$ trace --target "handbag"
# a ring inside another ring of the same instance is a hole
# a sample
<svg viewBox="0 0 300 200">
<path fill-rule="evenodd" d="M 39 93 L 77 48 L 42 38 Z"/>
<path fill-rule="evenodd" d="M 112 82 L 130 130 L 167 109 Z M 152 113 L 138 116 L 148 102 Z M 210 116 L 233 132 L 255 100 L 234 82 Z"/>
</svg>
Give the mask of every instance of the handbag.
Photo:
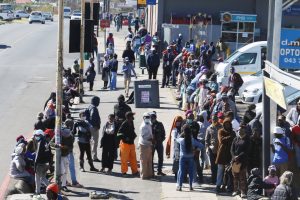
<svg viewBox="0 0 300 200">
<path fill-rule="evenodd" d="M 232 165 L 232 172 L 235 173 L 239 173 L 241 169 L 241 163 L 235 162 L 233 162 Z"/>
</svg>

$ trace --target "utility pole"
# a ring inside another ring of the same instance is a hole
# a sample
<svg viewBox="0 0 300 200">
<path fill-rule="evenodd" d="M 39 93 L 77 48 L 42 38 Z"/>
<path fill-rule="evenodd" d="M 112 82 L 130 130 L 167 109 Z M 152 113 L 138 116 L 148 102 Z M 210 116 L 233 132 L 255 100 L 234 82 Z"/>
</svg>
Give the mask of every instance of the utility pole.
<svg viewBox="0 0 300 200">
<path fill-rule="evenodd" d="M 103 7 L 103 16 L 102 14 L 104 20 L 105 19 L 106 19 L 107 12 L 108 12 L 107 8 L 108 0 L 104 0 Z M 104 28 L 104 54 L 106 51 L 106 28 Z"/>
<path fill-rule="evenodd" d="M 80 82 L 79 86 L 80 96 L 80 101 L 82 104 L 83 100 L 84 89 L 83 86 L 83 80 L 84 62 L 84 41 L 85 35 L 84 37 L 85 29 L 85 0 L 81 0 L 81 18 L 80 35 Z"/>
<path fill-rule="evenodd" d="M 56 106 L 55 137 L 55 142 L 56 146 L 55 153 L 55 181 L 60 187 L 61 185 L 61 151 L 59 145 L 60 147 L 61 141 L 61 136 L 62 114 L 62 105 L 63 97 L 62 92 L 63 94 L 62 87 L 62 82 L 63 60 L 63 23 L 64 19 L 63 12 L 63 0 L 59 0 L 58 3 L 58 39 L 57 60 L 57 64 L 56 85 Z"/>
</svg>

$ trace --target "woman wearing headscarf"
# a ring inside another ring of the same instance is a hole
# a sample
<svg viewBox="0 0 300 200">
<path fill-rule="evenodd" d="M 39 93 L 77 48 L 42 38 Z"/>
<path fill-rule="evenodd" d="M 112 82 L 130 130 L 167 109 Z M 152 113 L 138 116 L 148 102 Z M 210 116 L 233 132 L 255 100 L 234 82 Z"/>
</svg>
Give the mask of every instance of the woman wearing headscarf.
<svg viewBox="0 0 300 200">
<path fill-rule="evenodd" d="M 232 157 L 231 156 L 231 146 L 236 134 L 233 130 L 232 125 L 230 119 L 226 118 L 223 123 L 223 128 L 218 131 L 218 137 L 219 145 L 216 160 L 216 164 L 218 164 L 216 191 L 217 193 L 221 192 L 221 186 L 223 183 L 223 177 L 226 164 L 227 166 L 231 161 Z"/>
<path fill-rule="evenodd" d="M 174 141 L 179 137 L 180 137 L 181 132 L 181 128 L 183 124 L 183 118 L 180 116 L 176 116 L 173 121 L 170 133 L 167 141 L 166 148 L 166 155 L 169 159 L 171 154 L 171 149 L 172 143 L 174 143 L 173 150 L 173 165 L 172 169 L 174 174 L 175 174 L 175 178 L 177 181 L 177 174 L 179 167 L 179 145 Z"/>
</svg>

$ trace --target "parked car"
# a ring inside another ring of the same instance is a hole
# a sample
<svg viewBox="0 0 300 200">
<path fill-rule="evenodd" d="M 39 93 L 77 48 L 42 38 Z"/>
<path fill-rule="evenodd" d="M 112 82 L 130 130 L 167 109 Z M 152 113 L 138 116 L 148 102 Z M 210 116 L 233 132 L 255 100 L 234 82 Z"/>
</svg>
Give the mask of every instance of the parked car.
<svg viewBox="0 0 300 200">
<path fill-rule="evenodd" d="M 46 21 L 47 20 L 53 21 L 53 16 L 51 12 L 44 12 L 43 15 Z"/>
<path fill-rule="evenodd" d="M 71 20 L 81 20 L 81 13 L 77 12 L 73 13 L 71 16 Z"/>
<path fill-rule="evenodd" d="M 284 114 L 289 111 L 290 111 L 291 108 L 296 107 L 298 100 L 299 102 L 300 96 L 300 91 L 292 87 L 288 86 L 286 86 L 285 89 L 285 94 L 287 106 L 287 110 L 284 109 L 279 106 L 278 105 L 278 110 L 282 113 Z M 263 112 L 263 103 L 261 102 L 257 104 L 256 105 L 256 113 Z"/>
<path fill-rule="evenodd" d="M 67 18 L 71 18 L 71 14 L 72 12 L 70 7 L 64 7 L 64 17 Z"/>
<path fill-rule="evenodd" d="M 23 10 L 16 10 L 14 14 L 14 15 L 16 19 L 27 18 L 31 15 L 29 14 Z"/>
<path fill-rule="evenodd" d="M 242 94 L 242 102 L 248 104 L 256 104 L 260 102 L 262 102 L 263 84 L 261 80 L 260 82 L 258 82 L 248 85 L 245 89 Z"/>
<path fill-rule="evenodd" d="M 34 22 L 38 22 L 42 24 L 45 24 L 45 19 L 41 11 L 35 11 L 31 12 L 31 13 L 29 17 L 29 24 L 32 24 Z"/>
<path fill-rule="evenodd" d="M 10 10 L 0 10 L 0 20 L 9 21 L 13 20 L 15 17 L 14 18 L 14 13 Z"/>
<path fill-rule="evenodd" d="M 244 82 L 242 86 L 240 88 L 238 92 L 238 94 L 237 99 L 242 98 L 242 94 L 248 86 L 258 82 L 261 83 L 263 79 L 262 78 L 262 70 L 259 71 L 255 73 L 250 75 L 244 76 L 242 78 Z"/>
</svg>

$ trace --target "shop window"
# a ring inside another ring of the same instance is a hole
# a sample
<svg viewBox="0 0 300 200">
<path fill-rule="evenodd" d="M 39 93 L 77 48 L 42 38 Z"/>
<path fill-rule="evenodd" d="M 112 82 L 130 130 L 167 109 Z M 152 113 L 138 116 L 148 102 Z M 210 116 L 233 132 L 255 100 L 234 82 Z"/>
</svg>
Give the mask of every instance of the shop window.
<svg viewBox="0 0 300 200">
<path fill-rule="evenodd" d="M 257 56 L 257 53 L 245 53 L 243 54 L 242 54 L 238 57 L 234 63 L 234 65 L 242 65 L 255 64 Z"/>
</svg>

